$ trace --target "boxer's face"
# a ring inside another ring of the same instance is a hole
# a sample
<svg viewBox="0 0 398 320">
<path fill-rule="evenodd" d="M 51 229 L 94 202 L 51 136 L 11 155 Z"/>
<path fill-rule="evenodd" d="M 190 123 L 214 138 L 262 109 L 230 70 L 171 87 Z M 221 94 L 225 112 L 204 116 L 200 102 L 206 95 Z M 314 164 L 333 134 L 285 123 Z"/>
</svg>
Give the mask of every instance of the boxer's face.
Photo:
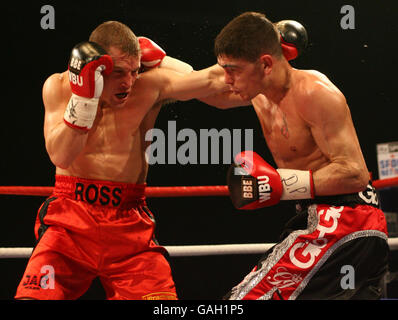
<svg viewBox="0 0 398 320">
<path fill-rule="evenodd" d="M 113 58 L 114 66 L 112 73 L 110 75 L 104 76 L 104 89 L 101 98 L 107 104 L 112 107 L 122 107 L 126 104 L 134 84 L 138 76 L 138 72 L 140 67 L 140 57 L 131 56 L 114 47 L 110 47 L 108 50 L 108 54 Z"/>
<path fill-rule="evenodd" d="M 235 94 L 239 94 L 244 100 L 250 100 L 260 93 L 263 89 L 264 72 L 261 63 L 258 61 L 253 63 L 245 60 L 241 59 L 232 58 L 227 56 L 218 56 L 218 63 L 224 70 L 224 79 L 225 83 L 229 85 L 231 89 Z"/>
</svg>

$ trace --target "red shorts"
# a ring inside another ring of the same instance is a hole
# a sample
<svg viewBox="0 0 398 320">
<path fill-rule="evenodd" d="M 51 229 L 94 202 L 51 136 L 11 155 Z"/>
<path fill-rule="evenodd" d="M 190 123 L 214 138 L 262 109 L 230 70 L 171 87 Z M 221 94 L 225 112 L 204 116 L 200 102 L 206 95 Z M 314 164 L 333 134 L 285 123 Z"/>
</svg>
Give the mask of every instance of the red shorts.
<svg viewBox="0 0 398 320">
<path fill-rule="evenodd" d="M 245 278 L 242 282 L 232 289 L 226 298 L 233 300 L 304 299 L 380 299 L 380 282 L 387 270 L 388 259 L 387 231 L 385 218 L 383 212 L 379 209 L 369 205 L 341 206 L 333 206 L 322 204 L 312 204 L 292 219 L 297 220 L 288 227 L 289 231 L 284 239 L 267 252 L 254 269 Z M 352 282 L 349 287 L 345 283 L 349 269 L 351 270 Z"/>
<path fill-rule="evenodd" d="M 64 176 L 57 176 L 53 195 L 45 201 L 39 210 L 35 226 L 35 234 L 37 242 L 17 291 L 15 298 L 49 299 L 66 300 L 79 298 L 89 287 L 94 278 L 99 277 L 105 290 L 108 299 L 128 299 L 132 300 L 149 299 L 176 299 L 176 292 L 169 265 L 163 254 L 167 251 L 156 243 L 154 237 L 155 221 L 145 202 L 145 184 L 141 185 L 90 180 Z"/>
</svg>

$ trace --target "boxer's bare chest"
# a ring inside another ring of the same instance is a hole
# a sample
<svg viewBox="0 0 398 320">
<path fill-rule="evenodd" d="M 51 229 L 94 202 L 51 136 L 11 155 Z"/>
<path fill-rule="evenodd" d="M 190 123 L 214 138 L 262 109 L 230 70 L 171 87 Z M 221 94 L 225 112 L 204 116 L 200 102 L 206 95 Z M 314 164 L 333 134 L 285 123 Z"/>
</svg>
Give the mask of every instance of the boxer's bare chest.
<svg viewBox="0 0 398 320">
<path fill-rule="evenodd" d="M 132 183 L 141 183 L 145 182 L 148 166 L 145 159 L 145 133 L 153 126 L 157 116 L 158 108 L 149 111 L 138 103 L 127 107 L 115 108 L 105 108 L 99 109 L 93 127 L 90 131 L 85 148 L 68 170 L 67 174 L 83 177 L 114 181 L 120 181 Z"/>
<path fill-rule="evenodd" d="M 262 129 L 264 137 L 278 167 L 293 168 L 302 168 L 306 167 L 317 158 L 321 156 L 320 150 L 317 146 L 311 133 L 310 127 L 303 120 L 298 113 L 294 101 L 288 99 L 278 106 L 261 97 L 256 97 L 253 101 L 253 105 L 259 119 Z"/>
</svg>

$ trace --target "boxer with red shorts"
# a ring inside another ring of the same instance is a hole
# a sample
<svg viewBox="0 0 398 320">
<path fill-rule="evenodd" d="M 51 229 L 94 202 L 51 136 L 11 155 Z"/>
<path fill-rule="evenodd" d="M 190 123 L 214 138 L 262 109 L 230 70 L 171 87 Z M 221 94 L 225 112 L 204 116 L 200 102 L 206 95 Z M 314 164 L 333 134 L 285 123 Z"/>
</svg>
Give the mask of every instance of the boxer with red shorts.
<svg viewBox="0 0 398 320">
<path fill-rule="evenodd" d="M 67 71 L 51 75 L 44 84 L 42 93 L 45 110 L 44 131 L 46 150 L 56 169 L 56 183 L 54 193 L 43 205 L 39 211 L 35 230 L 38 241 L 16 293 L 17 299 L 75 299 L 82 295 L 96 276 L 100 277 L 109 299 L 177 299 L 169 265 L 163 255 L 165 250 L 154 242 L 154 224 L 152 216 L 145 203 L 145 188 L 148 166 L 145 153 L 148 143 L 145 139 L 146 132 L 153 128 L 161 106 L 170 101 L 191 99 L 221 92 L 228 88 L 213 71 L 217 66 L 194 72 L 188 64 L 166 56 L 165 52 L 149 39 L 136 37 L 129 27 L 117 21 L 109 21 L 99 25 L 91 34 L 89 40 L 76 45 L 72 50 Z"/>
<path fill-rule="evenodd" d="M 57 176 L 54 191 L 41 207 L 36 220 L 35 231 L 37 242 L 18 290 L 16 298 L 33 297 L 37 299 L 77 299 L 89 288 L 93 279 L 99 277 L 104 288 L 108 299 L 121 299 L 127 297 L 131 299 L 176 299 L 176 294 L 169 265 L 165 257 L 166 250 L 157 244 L 154 235 L 155 224 L 153 216 L 146 205 L 145 196 L 145 184 L 130 184 L 84 179 L 66 176 Z M 43 266 L 51 266 L 52 279 L 47 279 L 49 273 L 43 272 Z"/>
</svg>

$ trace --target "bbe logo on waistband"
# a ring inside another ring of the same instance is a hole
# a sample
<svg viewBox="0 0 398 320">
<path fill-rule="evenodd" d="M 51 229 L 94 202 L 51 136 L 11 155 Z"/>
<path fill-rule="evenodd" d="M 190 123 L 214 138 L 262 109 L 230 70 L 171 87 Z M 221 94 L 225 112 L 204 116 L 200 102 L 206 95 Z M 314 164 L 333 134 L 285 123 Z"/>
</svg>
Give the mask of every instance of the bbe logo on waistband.
<svg viewBox="0 0 398 320">
<path fill-rule="evenodd" d="M 81 183 L 76 183 L 75 194 L 75 200 L 85 201 L 91 204 L 97 204 L 106 205 L 111 204 L 116 207 L 120 204 L 122 191 L 121 189 L 117 187 L 111 188 L 107 186 L 103 186 L 99 187 L 93 184 L 90 184 L 86 186 Z"/>
</svg>

